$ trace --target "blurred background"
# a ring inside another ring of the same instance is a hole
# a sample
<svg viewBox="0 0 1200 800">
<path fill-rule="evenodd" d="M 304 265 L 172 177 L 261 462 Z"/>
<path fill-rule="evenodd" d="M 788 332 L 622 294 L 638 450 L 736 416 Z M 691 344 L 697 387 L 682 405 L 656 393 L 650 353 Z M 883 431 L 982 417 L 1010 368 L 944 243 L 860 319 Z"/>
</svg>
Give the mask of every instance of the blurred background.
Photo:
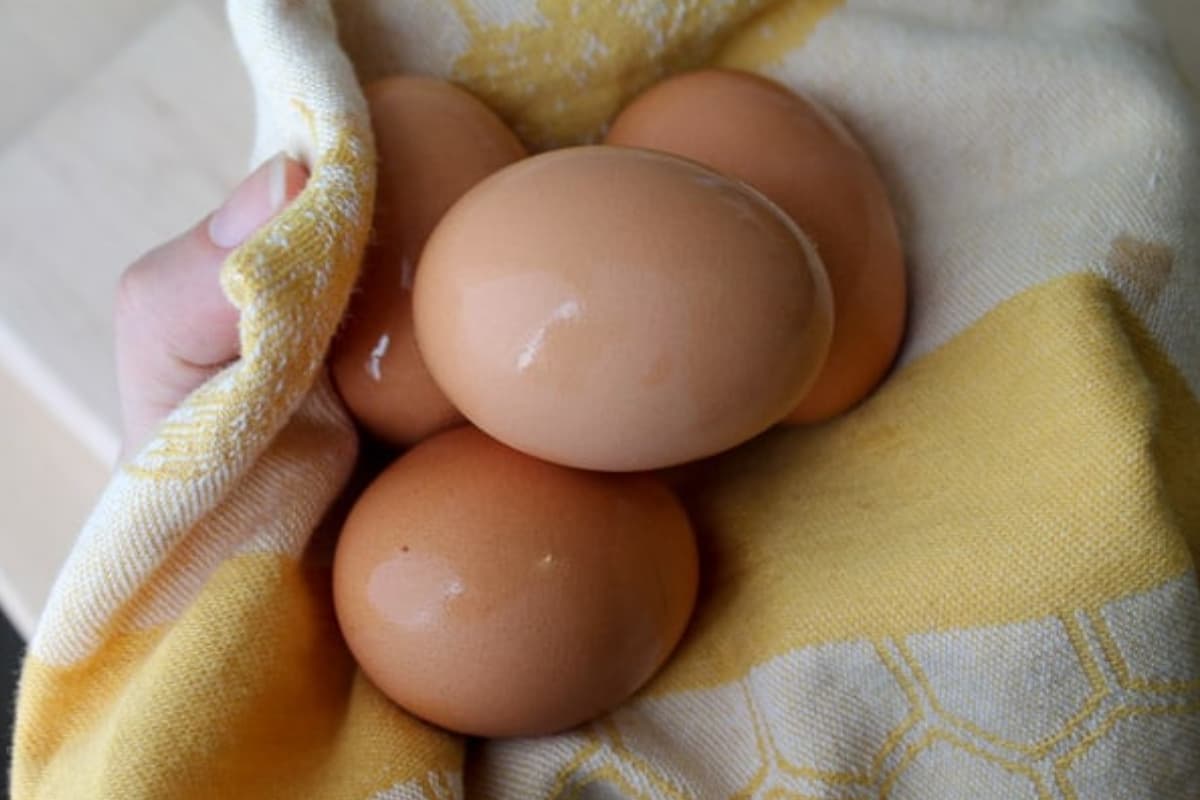
<svg viewBox="0 0 1200 800">
<path fill-rule="evenodd" d="M 225 23 L 224 0 L 0 0 L 0 510 L 0 703 L 4 736 L 11 728 L 11 699 L 24 639 L 31 633 L 52 581 L 79 528 L 109 476 L 116 455 L 118 422 L 111 340 L 111 306 L 117 278 L 127 264 L 150 247 L 184 230 L 214 208 L 247 170 L 253 123 L 250 91 Z M 1176 60 L 1193 87 L 1200 86 L 1200 2 L 1196 0 L 1147 0 L 1163 21 Z"/>
</svg>

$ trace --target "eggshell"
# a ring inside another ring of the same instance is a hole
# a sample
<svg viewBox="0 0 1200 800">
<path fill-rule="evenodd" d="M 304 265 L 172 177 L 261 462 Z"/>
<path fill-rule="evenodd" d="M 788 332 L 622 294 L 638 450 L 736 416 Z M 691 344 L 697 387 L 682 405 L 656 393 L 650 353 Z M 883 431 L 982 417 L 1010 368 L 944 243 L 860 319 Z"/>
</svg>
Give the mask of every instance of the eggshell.
<svg viewBox="0 0 1200 800">
<path fill-rule="evenodd" d="M 537 735 L 567 729 L 615 707 L 643 685 L 665 661 L 685 629 L 697 592 L 698 568 L 696 546 L 686 515 L 674 495 L 653 478 L 583 472 L 542 462 L 506 447 L 466 426 L 428 439 L 390 466 L 361 494 L 344 525 L 334 561 L 336 613 L 346 640 L 365 673 L 384 694 L 415 715 L 452 731 L 485 736 Z"/>
<path fill-rule="evenodd" d="M 473 188 L 445 216 L 426 245 L 416 280 L 414 311 L 418 344 L 436 381 L 468 419 L 505 444 L 556 463 L 600 470 L 645 470 L 692 460 L 737 445 L 775 424 L 797 404 L 820 369 L 832 331 L 832 302 L 825 272 L 810 244 L 788 218 L 757 191 L 687 160 L 645 150 L 596 146 L 553 151 L 512 165 Z"/>
<path fill-rule="evenodd" d="M 374 239 L 366 258 L 362 278 L 332 352 L 332 375 L 343 399 L 359 423 L 376 436 L 395 445 L 408 445 L 462 420 L 459 414 L 431 378 L 416 346 L 412 327 L 411 290 L 414 271 L 428 235 L 452 203 L 480 180 L 524 156 L 524 148 L 514 134 L 482 102 L 452 84 L 423 77 L 405 76 L 384 79 L 366 87 L 379 160 Z"/>
<path fill-rule="evenodd" d="M 812 238 L 828 271 L 833 292 L 836 324 L 830 353 L 817 382 L 787 418 L 793 422 L 815 422 L 833 417 L 858 403 L 880 382 L 893 362 L 903 335 L 906 313 L 906 277 L 900 239 L 885 187 L 869 155 L 834 116 L 821 107 L 775 83 L 750 73 L 708 69 L 679 75 L 653 86 L 618 115 L 605 139 L 610 144 L 647 147 L 688 157 L 755 186 L 787 213 Z"/>
</svg>

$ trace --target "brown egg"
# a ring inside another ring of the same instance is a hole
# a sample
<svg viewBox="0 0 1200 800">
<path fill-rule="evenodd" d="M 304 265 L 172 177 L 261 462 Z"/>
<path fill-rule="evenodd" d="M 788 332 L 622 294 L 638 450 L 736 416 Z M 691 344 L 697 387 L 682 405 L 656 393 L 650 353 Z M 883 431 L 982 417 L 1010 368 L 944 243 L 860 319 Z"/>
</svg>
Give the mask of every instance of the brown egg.
<svg viewBox="0 0 1200 800">
<path fill-rule="evenodd" d="M 811 246 L 791 221 L 758 192 L 689 161 L 649 150 L 597 146 L 558 150 L 514 164 L 475 187 L 450 210 L 428 241 L 417 277 L 414 304 L 417 339 L 430 370 L 457 407 L 476 425 L 512 447 L 559 464 L 600 470 L 646 470 L 683 462 L 733 447 L 775 424 L 796 405 L 821 367 L 832 331 L 831 300 L 826 276 Z"/>
<path fill-rule="evenodd" d="M 901 244 L 886 190 L 868 154 L 830 113 L 779 85 L 749 73 L 708 69 L 668 79 L 641 95 L 616 118 L 605 140 L 611 144 L 645 147 L 683 155 L 753 185 L 789 214 L 814 242 L 828 273 L 833 292 L 836 324 L 829 355 L 817 382 L 789 416 L 791 422 L 813 422 L 830 418 L 860 402 L 882 379 L 893 361 L 902 338 L 906 313 L 906 279 Z"/>
<path fill-rule="evenodd" d="M 460 416 L 429 375 L 414 341 L 411 305 L 411 280 L 426 239 L 444 213 L 461 195 L 484 178 L 525 155 L 522 144 L 495 114 L 471 95 L 451 84 L 422 77 L 389 77 L 364 89 L 371 112 L 379 160 L 374 243 L 368 252 L 360 285 L 332 351 L 332 375 L 350 412 L 369 432 L 395 445 L 408 445 L 462 420 Z"/>
<path fill-rule="evenodd" d="M 501 445 L 473 428 L 464 427 L 426 439 L 382 473 L 357 501 L 344 526 L 334 562 L 335 607 L 344 636 L 365 674 L 392 700 L 415 715 L 455 732 L 486 736 L 536 735 L 559 731 L 587 721 L 623 702 L 658 670 L 681 637 L 694 604 L 698 578 L 697 549 L 686 515 L 674 495 L 653 478 L 583 472 L 542 462 Z"/>
</svg>

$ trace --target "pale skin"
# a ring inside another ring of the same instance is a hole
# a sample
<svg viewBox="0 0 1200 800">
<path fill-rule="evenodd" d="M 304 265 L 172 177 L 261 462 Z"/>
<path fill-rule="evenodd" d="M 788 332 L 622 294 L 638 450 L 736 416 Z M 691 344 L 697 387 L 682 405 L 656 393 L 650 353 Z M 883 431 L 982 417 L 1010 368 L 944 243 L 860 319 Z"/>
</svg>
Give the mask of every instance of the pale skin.
<svg viewBox="0 0 1200 800">
<path fill-rule="evenodd" d="M 279 156 L 261 165 L 234 190 L 227 202 L 188 231 L 144 255 L 124 271 L 117 290 L 114 320 L 117 373 L 122 419 L 121 460 L 129 459 L 152 435 L 158 424 L 191 392 L 239 357 L 238 312 L 225 296 L 219 282 L 219 272 L 226 256 L 285 207 L 302 189 L 309 173 L 299 162 Z"/>
</svg>

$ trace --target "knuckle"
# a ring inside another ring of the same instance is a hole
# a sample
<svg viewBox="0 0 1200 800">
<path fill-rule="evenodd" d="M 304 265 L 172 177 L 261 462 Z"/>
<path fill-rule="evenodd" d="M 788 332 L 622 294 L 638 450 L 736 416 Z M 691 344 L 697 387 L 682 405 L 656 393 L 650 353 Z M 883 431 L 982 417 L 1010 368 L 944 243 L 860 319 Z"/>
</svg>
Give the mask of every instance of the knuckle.
<svg viewBox="0 0 1200 800">
<path fill-rule="evenodd" d="M 144 307 L 149 289 L 148 270 L 144 257 L 130 265 L 122 272 L 117 281 L 113 306 L 116 319 L 118 323 L 135 315 Z"/>
</svg>

